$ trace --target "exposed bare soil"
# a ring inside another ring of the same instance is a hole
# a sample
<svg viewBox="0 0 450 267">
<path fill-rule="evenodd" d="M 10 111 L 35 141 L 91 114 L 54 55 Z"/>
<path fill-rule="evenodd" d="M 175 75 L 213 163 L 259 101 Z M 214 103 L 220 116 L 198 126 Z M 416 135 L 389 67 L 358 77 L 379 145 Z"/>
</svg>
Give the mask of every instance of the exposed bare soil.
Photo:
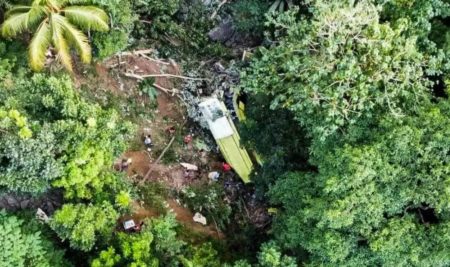
<svg viewBox="0 0 450 267">
<path fill-rule="evenodd" d="M 129 158 L 133 161 L 127 170 L 128 177 L 135 182 L 139 183 L 151 167 L 152 169 L 150 180 L 161 182 L 174 191 L 178 191 L 187 185 L 207 179 L 207 173 L 220 165 L 215 159 L 215 155 L 211 154 L 200 153 L 190 144 L 186 145 L 181 141 L 176 140 L 171 148 L 177 156 L 177 162 L 165 163 L 161 162 L 155 163 L 161 151 L 165 148 L 172 136 L 166 131 L 170 127 L 175 127 L 178 134 L 181 138 L 189 133 L 185 126 L 184 110 L 178 101 L 177 97 L 160 91 L 157 97 L 157 108 L 154 112 L 151 120 L 146 120 L 142 122 L 135 138 L 136 147 L 131 151 L 126 152 L 121 158 Z M 159 62 L 135 55 L 131 55 L 120 58 L 121 65 L 112 71 L 110 66 L 118 65 L 119 59 L 115 58 L 106 61 L 102 64 L 97 64 L 95 68 L 96 76 L 95 89 L 108 91 L 120 97 L 135 97 L 139 101 L 146 103 L 147 99 L 137 92 L 138 80 L 120 75 L 120 73 L 131 73 L 139 75 L 156 74 L 168 74 L 181 75 L 180 68 L 173 62 Z M 215 226 L 211 225 L 204 226 L 193 221 L 194 214 L 188 209 L 179 204 L 175 199 L 167 199 L 168 209 L 174 212 L 178 221 L 191 231 L 214 238 L 223 238 L 223 234 L 218 231 Z M 138 222 L 160 215 L 149 203 L 142 203 L 134 202 L 132 208 L 132 214 L 124 216 L 120 219 L 120 223 L 131 218 Z M 165 89 L 174 89 L 179 83 L 175 79 L 163 77 L 157 77 L 154 82 Z M 198 165 L 200 170 L 187 176 L 184 168 L 178 163 L 186 162 Z M 151 151 L 146 151 L 142 137 L 147 134 L 151 134 L 154 146 Z M 83 74 L 76 78 L 79 82 L 78 86 L 85 85 L 92 87 L 91 81 L 87 80 Z"/>
</svg>

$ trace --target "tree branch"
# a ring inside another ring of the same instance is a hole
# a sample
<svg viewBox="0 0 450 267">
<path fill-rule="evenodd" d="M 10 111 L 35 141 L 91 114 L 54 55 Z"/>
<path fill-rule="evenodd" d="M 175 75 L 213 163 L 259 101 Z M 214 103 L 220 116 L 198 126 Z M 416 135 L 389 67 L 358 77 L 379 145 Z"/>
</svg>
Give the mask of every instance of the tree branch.
<svg viewBox="0 0 450 267">
<path fill-rule="evenodd" d="M 150 168 L 144 177 L 141 181 L 141 184 L 145 182 L 148 178 L 152 172 L 154 168 L 155 165 L 159 163 L 159 162 L 166 153 L 173 143 L 175 139 L 176 136 L 173 136 L 168 144 L 160 155 L 155 161 Z"/>
<path fill-rule="evenodd" d="M 227 0 L 223 0 L 218 6 L 216 10 L 213 13 L 210 18 L 211 20 L 215 18 L 217 15 L 222 6 L 226 4 L 229 1 Z"/>
<path fill-rule="evenodd" d="M 176 78 L 190 80 L 207 80 L 209 79 L 201 78 L 189 77 L 185 76 L 169 74 L 154 74 L 142 75 L 138 75 L 134 73 L 125 73 L 123 74 L 127 77 L 135 78 L 140 80 L 144 80 L 146 78 L 156 77 L 155 78 L 161 77 L 172 78 Z"/>
</svg>

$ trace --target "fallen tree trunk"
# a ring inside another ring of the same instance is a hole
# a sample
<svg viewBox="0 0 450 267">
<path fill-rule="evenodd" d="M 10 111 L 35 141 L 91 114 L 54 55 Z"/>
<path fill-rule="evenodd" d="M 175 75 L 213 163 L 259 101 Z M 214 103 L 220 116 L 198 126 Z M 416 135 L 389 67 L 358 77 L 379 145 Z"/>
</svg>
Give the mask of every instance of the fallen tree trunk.
<svg viewBox="0 0 450 267">
<path fill-rule="evenodd" d="M 173 143 L 175 139 L 175 136 L 173 136 L 168 144 L 160 155 L 152 164 L 152 165 L 144 177 L 141 181 L 140 183 L 142 184 L 143 183 L 148 179 L 152 172 L 154 168 L 154 166 L 158 164 L 160 160 L 161 160 Z"/>
<path fill-rule="evenodd" d="M 199 78 L 183 76 L 179 75 L 169 74 L 154 74 L 142 75 L 138 75 L 134 73 L 124 73 L 125 76 L 135 78 L 140 80 L 144 80 L 146 78 L 156 78 L 160 77 L 171 78 L 176 78 L 190 80 L 207 80 L 209 79 L 203 78 Z"/>
</svg>

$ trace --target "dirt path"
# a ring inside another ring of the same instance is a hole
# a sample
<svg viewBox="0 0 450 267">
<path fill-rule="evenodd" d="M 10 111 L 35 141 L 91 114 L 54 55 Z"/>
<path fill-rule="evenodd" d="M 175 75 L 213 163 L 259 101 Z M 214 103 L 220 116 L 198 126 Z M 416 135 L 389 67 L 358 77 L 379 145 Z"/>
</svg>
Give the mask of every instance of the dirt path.
<svg viewBox="0 0 450 267">
<path fill-rule="evenodd" d="M 173 212 L 177 221 L 183 226 L 195 233 L 214 238 L 215 239 L 223 239 L 224 235 L 213 226 L 211 224 L 204 226 L 200 224 L 193 221 L 194 214 L 188 209 L 180 205 L 173 199 L 168 199 L 167 202 L 169 211 Z M 142 206 L 135 201 L 132 206 L 132 214 L 123 216 L 119 220 L 120 225 L 125 221 L 132 219 L 139 224 L 146 219 L 157 217 L 163 214 L 154 209 L 150 207 L 146 207 Z"/>
<path fill-rule="evenodd" d="M 224 234 L 219 231 L 214 226 L 210 224 L 206 226 L 200 224 L 193 221 L 194 214 L 188 209 L 180 205 L 173 199 L 168 200 L 169 207 L 176 215 L 176 219 L 181 223 L 187 228 L 195 232 L 204 234 L 208 236 L 212 237 L 216 239 L 220 239 L 224 238 Z"/>
<path fill-rule="evenodd" d="M 214 225 L 210 224 L 211 225 L 204 226 L 193 221 L 194 214 L 188 209 L 180 205 L 173 199 L 167 199 L 168 209 L 174 212 L 178 221 L 190 230 L 218 239 L 223 238 L 223 234 L 217 231 Z M 173 189 L 180 189 L 187 183 L 183 176 L 183 167 L 176 165 L 168 165 L 158 164 L 153 167 L 153 177 L 167 185 Z M 136 176 L 141 177 L 147 172 L 151 165 L 151 158 L 147 152 L 143 151 L 136 151 L 134 152 L 127 152 L 124 156 L 132 159 L 132 163 L 128 169 L 127 172 L 130 177 Z M 132 218 L 137 221 L 141 221 L 146 218 L 156 217 L 160 215 L 156 210 L 149 207 L 143 207 L 137 204 L 133 205 L 133 212 L 131 216 L 125 216 L 124 219 L 130 219 Z"/>
</svg>

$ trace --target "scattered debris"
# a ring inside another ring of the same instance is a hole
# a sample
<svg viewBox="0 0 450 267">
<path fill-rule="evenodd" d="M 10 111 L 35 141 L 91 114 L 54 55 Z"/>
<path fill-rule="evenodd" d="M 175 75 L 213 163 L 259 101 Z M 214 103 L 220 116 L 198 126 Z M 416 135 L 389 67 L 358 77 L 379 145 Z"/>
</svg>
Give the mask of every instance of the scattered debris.
<svg viewBox="0 0 450 267">
<path fill-rule="evenodd" d="M 180 165 L 181 165 L 186 169 L 190 171 L 198 171 L 198 166 L 192 164 L 186 163 L 180 163 Z"/>
<path fill-rule="evenodd" d="M 187 144 L 191 143 L 193 139 L 193 137 L 190 133 L 189 135 L 186 135 L 183 140 L 184 140 L 184 143 Z"/>
<path fill-rule="evenodd" d="M 141 181 L 141 184 L 145 182 L 150 176 L 153 170 L 154 166 L 158 164 L 159 162 L 167 152 L 168 150 L 171 146 L 175 140 L 175 135 L 169 142 L 168 144 L 160 155 L 154 163 L 153 162 L 150 168 L 144 177 Z"/>
<path fill-rule="evenodd" d="M 222 162 L 222 169 L 224 172 L 228 172 L 231 171 L 232 168 L 230 164 L 224 162 L 223 164 Z"/>
<path fill-rule="evenodd" d="M 197 212 L 197 214 L 196 212 L 193 218 L 193 221 L 201 224 L 206 226 L 207 225 L 207 221 L 206 217 L 205 217 L 201 214 Z"/>
<path fill-rule="evenodd" d="M 128 220 L 124 222 L 123 223 L 124 229 L 127 230 L 134 229 L 136 226 L 135 222 L 133 221 L 135 220 L 130 219 L 132 220 Z"/>
<path fill-rule="evenodd" d="M 38 208 L 36 213 L 36 217 L 37 219 L 46 223 L 49 221 L 49 217 L 47 215 L 42 209 Z"/>
<path fill-rule="evenodd" d="M 132 159 L 130 158 L 123 158 L 121 161 L 119 168 L 119 171 L 126 171 L 128 168 L 132 163 Z"/>
<path fill-rule="evenodd" d="M 144 222 L 142 221 L 138 224 L 132 219 L 130 219 L 123 222 L 123 226 L 125 231 L 136 232 L 137 232 L 141 231 L 142 225 L 143 227 Z"/>
<path fill-rule="evenodd" d="M 220 177 L 220 173 L 216 171 L 212 172 L 211 171 L 208 175 L 208 178 L 211 180 L 217 182 Z"/>
<path fill-rule="evenodd" d="M 166 127 L 166 132 L 171 136 L 175 134 L 176 130 L 175 126 L 171 126 L 167 128 Z"/>
</svg>

